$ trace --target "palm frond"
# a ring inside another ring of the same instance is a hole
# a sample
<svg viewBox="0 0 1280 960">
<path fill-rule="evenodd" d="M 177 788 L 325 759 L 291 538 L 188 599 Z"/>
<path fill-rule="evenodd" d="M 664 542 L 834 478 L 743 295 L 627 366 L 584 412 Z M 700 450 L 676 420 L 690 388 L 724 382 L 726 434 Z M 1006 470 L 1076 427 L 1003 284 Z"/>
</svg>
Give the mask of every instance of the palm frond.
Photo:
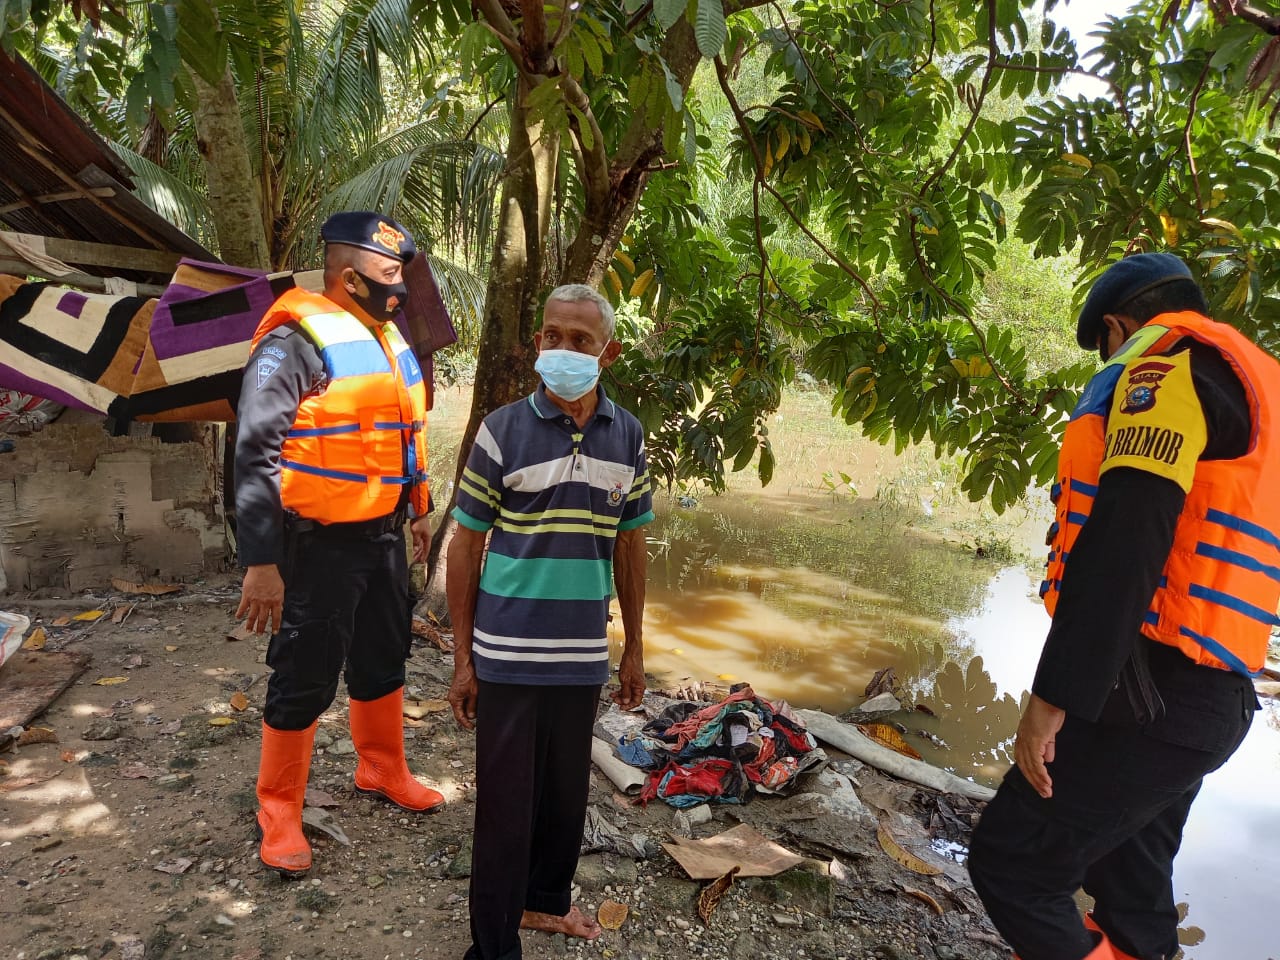
<svg viewBox="0 0 1280 960">
<path fill-rule="evenodd" d="M 153 163 L 122 144 L 113 143 L 112 147 L 125 162 L 134 177 L 134 193 L 146 204 L 167 220 L 206 246 L 215 242 L 212 217 L 206 197 L 195 189 L 186 181 L 168 170 Z"/>
</svg>

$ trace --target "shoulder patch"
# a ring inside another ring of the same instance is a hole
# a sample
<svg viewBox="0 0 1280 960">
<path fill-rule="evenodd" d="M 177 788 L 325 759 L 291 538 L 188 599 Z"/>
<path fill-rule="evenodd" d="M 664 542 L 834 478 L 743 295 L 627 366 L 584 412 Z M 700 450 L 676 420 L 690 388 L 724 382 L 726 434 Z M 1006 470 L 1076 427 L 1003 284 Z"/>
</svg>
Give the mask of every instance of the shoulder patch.
<svg viewBox="0 0 1280 960">
<path fill-rule="evenodd" d="M 1102 472 L 1120 466 L 1136 468 L 1174 480 L 1186 491 L 1190 489 L 1197 463 L 1207 441 L 1207 429 L 1202 409 L 1192 381 L 1190 352 L 1185 351 L 1170 357 L 1140 357 L 1125 366 L 1117 384 L 1107 424 Z"/>
<path fill-rule="evenodd" d="M 269 378 L 278 370 L 281 365 L 281 361 L 273 356 L 262 355 L 258 359 L 256 365 L 256 389 L 261 390 Z"/>
<path fill-rule="evenodd" d="M 261 355 L 273 357 L 280 361 L 286 360 L 287 353 L 281 348 L 270 344 L 266 344 L 261 347 Z"/>
</svg>

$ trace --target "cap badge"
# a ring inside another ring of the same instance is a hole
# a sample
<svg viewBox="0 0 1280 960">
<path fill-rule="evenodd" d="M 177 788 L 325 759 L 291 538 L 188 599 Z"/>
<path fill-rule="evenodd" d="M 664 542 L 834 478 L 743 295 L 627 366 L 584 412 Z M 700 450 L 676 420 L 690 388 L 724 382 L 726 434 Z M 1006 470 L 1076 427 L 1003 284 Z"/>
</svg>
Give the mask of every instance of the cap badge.
<svg viewBox="0 0 1280 960">
<path fill-rule="evenodd" d="M 398 256 L 400 252 L 401 246 L 405 239 L 405 234 L 383 221 L 378 221 L 378 231 L 372 234 L 371 240 Z"/>
</svg>

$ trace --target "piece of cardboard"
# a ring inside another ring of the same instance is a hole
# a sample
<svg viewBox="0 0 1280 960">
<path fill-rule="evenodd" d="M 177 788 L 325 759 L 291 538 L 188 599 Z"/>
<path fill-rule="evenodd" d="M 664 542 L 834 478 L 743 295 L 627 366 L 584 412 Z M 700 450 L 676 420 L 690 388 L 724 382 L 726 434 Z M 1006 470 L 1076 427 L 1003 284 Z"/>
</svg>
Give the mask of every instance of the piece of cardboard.
<svg viewBox="0 0 1280 960">
<path fill-rule="evenodd" d="M 693 880 L 716 879 L 726 874 L 735 866 L 739 867 L 739 877 L 762 877 L 773 876 L 801 863 L 804 858 L 769 840 L 747 824 L 739 825 L 707 839 L 693 840 L 673 835 L 672 842 L 661 844 Z"/>
<path fill-rule="evenodd" d="M 25 726 L 48 707 L 89 665 L 91 657 L 63 652 L 31 651 L 20 650 L 0 668 L 0 732 L 16 726 Z"/>
</svg>

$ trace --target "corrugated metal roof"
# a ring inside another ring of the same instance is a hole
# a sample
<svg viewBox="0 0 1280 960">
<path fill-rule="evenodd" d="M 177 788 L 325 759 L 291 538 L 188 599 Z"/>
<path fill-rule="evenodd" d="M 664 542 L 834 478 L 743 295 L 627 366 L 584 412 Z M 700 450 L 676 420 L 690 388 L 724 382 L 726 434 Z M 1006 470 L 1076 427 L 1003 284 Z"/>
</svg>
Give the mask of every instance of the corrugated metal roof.
<svg viewBox="0 0 1280 960">
<path fill-rule="evenodd" d="M 0 224 L 12 232 L 158 250 L 206 261 L 218 261 L 216 256 L 137 199 L 129 190 L 132 183 L 128 170 L 108 146 L 24 61 L 0 51 Z M 98 275 L 120 275 L 136 281 L 156 281 L 155 273 L 86 266 L 83 272 Z"/>
</svg>

